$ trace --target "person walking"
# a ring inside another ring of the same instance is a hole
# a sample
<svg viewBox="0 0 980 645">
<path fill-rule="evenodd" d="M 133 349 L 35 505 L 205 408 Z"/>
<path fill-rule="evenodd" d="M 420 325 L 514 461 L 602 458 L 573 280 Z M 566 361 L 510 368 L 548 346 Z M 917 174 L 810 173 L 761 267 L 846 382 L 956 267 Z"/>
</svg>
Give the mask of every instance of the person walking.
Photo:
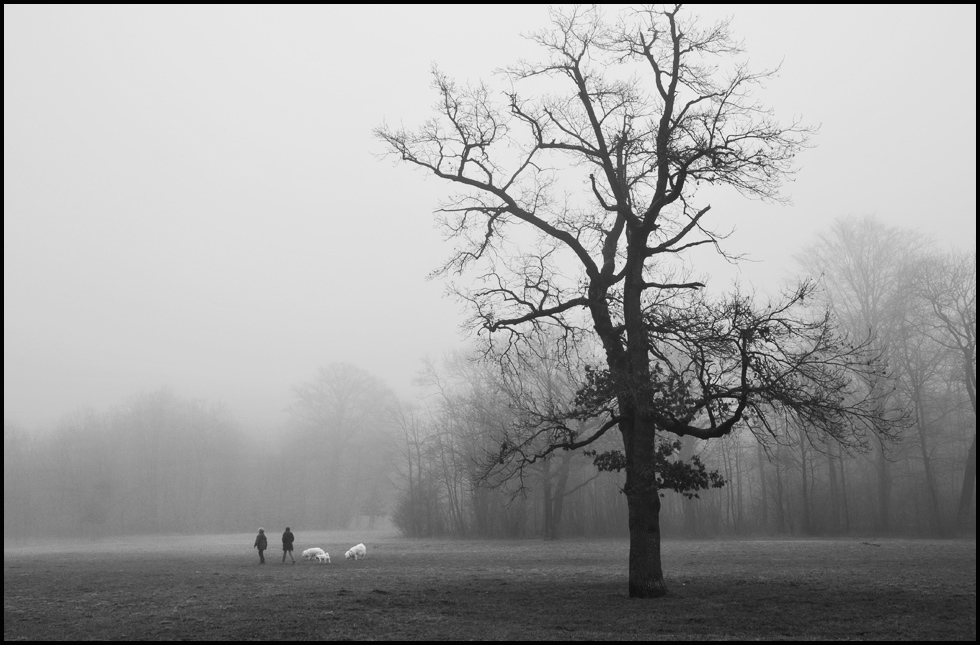
<svg viewBox="0 0 980 645">
<path fill-rule="evenodd" d="M 293 553 L 294 534 L 291 532 L 290 527 L 287 526 L 284 533 L 282 535 L 282 546 L 283 550 L 282 563 L 285 563 L 287 552 L 293 564 L 295 564 L 295 560 L 293 557 Z"/>
<path fill-rule="evenodd" d="M 260 527 L 258 530 L 258 534 L 254 543 L 254 548 L 258 549 L 260 564 L 265 564 L 264 553 L 267 547 L 267 538 L 265 534 L 264 529 Z"/>
</svg>

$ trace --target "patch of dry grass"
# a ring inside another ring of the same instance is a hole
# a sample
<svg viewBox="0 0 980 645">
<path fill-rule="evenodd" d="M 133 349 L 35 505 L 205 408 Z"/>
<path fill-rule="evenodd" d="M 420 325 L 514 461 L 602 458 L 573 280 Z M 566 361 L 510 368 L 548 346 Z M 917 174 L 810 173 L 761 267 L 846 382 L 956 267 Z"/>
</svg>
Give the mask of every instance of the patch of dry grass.
<svg viewBox="0 0 980 645">
<path fill-rule="evenodd" d="M 359 639 L 620 640 L 813 639 L 976 640 L 976 541 L 846 540 L 788 540 L 668 542 L 663 546 L 670 596 L 655 600 L 631 600 L 626 597 L 627 542 L 610 540 L 520 541 L 455 541 L 409 540 L 382 533 L 297 533 L 297 553 L 313 545 L 330 551 L 334 564 L 280 564 L 281 550 L 269 549 L 265 566 L 258 566 L 250 535 L 118 540 L 84 545 L 4 549 L 4 639 Z M 345 562 L 342 552 L 361 540 L 368 545 L 368 559 Z"/>
</svg>

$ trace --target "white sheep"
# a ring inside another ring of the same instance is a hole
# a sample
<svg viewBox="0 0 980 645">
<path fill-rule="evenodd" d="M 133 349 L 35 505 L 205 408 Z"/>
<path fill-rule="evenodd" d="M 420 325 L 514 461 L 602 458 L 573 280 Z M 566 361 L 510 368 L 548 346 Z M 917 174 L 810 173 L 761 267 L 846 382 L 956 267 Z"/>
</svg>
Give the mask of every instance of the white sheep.
<svg viewBox="0 0 980 645">
<path fill-rule="evenodd" d="M 329 554 L 325 552 L 320 553 L 316 554 L 316 558 L 319 563 L 324 564 L 328 564 L 331 562 L 330 559 Z"/>
<path fill-rule="evenodd" d="M 322 548 L 313 547 L 315 548 L 310 548 L 303 551 L 302 555 L 304 559 L 311 560 L 316 558 L 320 555 L 325 553 Z"/>
<path fill-rule="evenodd" d="M 366 557 L 366 548 L 364 544 L 360 543 L 348 550 L 344 556 L 348 559 L 362 559 Z"/>
</svg>

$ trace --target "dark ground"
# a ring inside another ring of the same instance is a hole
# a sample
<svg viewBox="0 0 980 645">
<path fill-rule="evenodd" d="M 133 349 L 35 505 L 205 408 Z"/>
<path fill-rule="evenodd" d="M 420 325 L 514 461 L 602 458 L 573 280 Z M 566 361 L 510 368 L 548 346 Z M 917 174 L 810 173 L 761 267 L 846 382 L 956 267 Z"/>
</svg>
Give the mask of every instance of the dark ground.
<svg viewBox="0 0 980 645">
<path fill-rule="evenodd" d="M 665 542 L 663 555 L 670 595 L 658 600 L 631 600 L 626 596 L 628 542 L 622 540 L 504 541 L 405 540 L 388 533 L 297 533 L 297 564 L 280 565 L 279 534 L 272 530 L 266 566 L 259 566 L 251 534 L 195 537 L 132 538 L 73 545 L 50 543 L 4 549 L 4 640 L 45 639 L 211 639 L 218 640 L 395 639 L 588 640 L 752 639 L 976 640 L 976 540 L 781 540 Z M 332 565 L 303 561 L 298 554 L 313 545 L 329 551 Z M 345 561 L 342 552 L 361 540 L 368 546 L 367 560 Z"/>
</svg>

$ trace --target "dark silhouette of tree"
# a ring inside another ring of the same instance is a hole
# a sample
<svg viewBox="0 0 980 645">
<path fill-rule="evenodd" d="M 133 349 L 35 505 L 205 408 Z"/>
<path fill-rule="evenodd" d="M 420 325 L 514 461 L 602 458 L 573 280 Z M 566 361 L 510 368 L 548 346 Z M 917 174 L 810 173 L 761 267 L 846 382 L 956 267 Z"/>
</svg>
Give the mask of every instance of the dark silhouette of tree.
<svg viewBox="0 0 980 645">
<path fill-rule="evenodd" d="M 745 196 L 773 200 L 812 131 L 798 122 L 782 126 L 752 95 L 775 71 L 752 72 L 740 59 L 741 49 L 724 22 L 704 27 L 683 17 L 680 6 L 631 10 L 615 23 L 606 22 L 597 7 L 555 10 L 551 29 L 530 36 L 546 53 L 542 63 L 522 61 L 503 71 L 512 84 L 499 99 L 487 84 L 460 86 L 437 69 L 433 71 L 437 115 L 416 131 L 381 126 L 376 133 L 392 155 L 451 184 L 459 191 L 437 211 L 441 224 L 460 244 L 442 270 L 444 275 L 474 270 L 476 282 L 455 292 L 471 305 L 475 323 L 489 331 L 499 353 L 527 351 L 541 333 L 556 334 L 561 351 L 572 352 L 590 337 L 602 351 L 583 388 L 574 415 L 601 419 L 586 436 L 561 433 L 560 425 L 546 451 L 589 447 L 614 427 L 622 435 L 623 451 L 606 455 L 607 467 L 623 467 L 630 529 L 629 592 L 631 597 L 655 597 L 666 593 L 660 555 L 660 487 L 664 482 L 661 433 L 707 439 L 731 434 L 751 414 L 761 419 L 754 427 L 774 429 L 764 422 L 770 409 L 790 408 L 812 432 L 825 432 L 849 446 L 865 446 L 860 422 L 870 420 L 874 411 L 854 398 L 850 375 L 868 359 L 865 346 L 853 347 L 833 332 L 829 318 L 802 319 L 799 305 L 811 294 L 807 284 L 781 302 L 757 309 L 741 295 L 716 304 L 700 296 L 703 281 L 681 277 L 678 262 L 696 247 L 712 246 L 722 253 L 723 237 L 708 227 L 709 206 L 698 203 L 695 191 L 701 183 L 732 187 Z M 504 444 L 500 457 L 507 459 L 513 450 Z"/>
</svg>

